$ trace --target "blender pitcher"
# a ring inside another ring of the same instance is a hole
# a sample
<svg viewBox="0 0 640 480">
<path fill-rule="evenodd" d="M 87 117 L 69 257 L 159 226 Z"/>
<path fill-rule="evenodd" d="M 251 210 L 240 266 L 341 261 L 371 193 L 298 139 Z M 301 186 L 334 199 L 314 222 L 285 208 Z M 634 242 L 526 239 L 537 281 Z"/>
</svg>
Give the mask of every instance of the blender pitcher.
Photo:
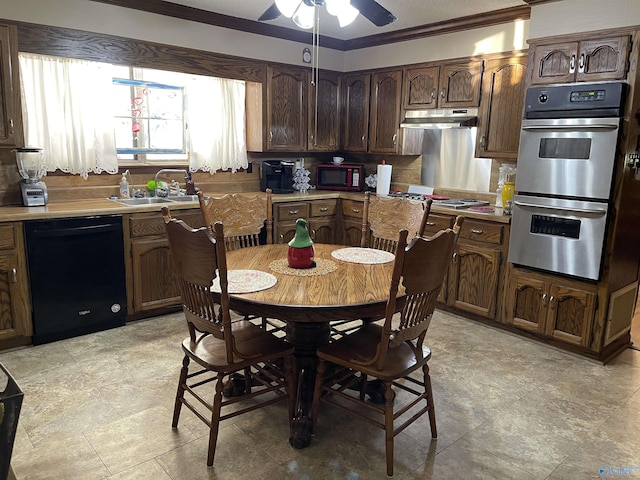
<svg viewBox="0 0 640 480">
<path fill-rule="evenodd" d="M 48 193 L 45 183 L 41 181 L 41 178 L 46 175 L 46 169 L 43 159 L 43 148 L 38 148 L 29 147 L 15 149 L 17 165 L 19 172 L 23 179 L 20 184 L 24 206 L 41 206 L 46 205 L 48 198 Z"/>
</svg>

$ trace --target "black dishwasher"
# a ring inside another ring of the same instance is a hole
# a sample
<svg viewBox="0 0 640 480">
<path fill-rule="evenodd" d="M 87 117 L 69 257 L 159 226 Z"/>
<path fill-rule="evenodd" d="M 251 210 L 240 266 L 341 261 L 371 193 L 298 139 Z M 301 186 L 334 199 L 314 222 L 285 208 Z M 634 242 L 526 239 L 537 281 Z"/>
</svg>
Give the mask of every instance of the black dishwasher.
<svg viewBox="0 0 640 480">
<path fill-rule="evenodd" d="M 28 221 L 24 223 L 26 241 L 34 334 L 32 340 L 35 345 L 124 325 L 126 312 L 126 295 L 122 219 L 119 215 Z"/>
</svg>

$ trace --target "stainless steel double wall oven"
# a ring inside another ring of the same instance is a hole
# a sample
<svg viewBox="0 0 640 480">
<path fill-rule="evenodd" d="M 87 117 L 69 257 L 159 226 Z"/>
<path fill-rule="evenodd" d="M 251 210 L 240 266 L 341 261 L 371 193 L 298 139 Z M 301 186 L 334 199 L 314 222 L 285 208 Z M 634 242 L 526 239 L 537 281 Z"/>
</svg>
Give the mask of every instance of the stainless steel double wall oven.
<svg viewBox="0 0 640 480">
<path fill-rule="evenodd" d="M 626 84 L 622 83 L 600 83 L 596 84 L 571 84 L 531 88 L 527 91 L 520 143 L 509 252 L 509 262 L 519 265 L 593 281 L 600 279 L 607 224 L 611 212 L 612 186 Z"/>
</svg>

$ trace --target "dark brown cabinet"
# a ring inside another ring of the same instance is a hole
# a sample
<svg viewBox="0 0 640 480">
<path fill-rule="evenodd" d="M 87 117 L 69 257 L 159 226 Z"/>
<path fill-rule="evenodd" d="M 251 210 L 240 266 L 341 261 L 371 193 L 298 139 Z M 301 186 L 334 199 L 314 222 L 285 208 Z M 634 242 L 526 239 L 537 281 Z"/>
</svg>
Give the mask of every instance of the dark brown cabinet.
<svg viewBox="0 0 640 480">
<path fill-rule="evenodd" d="M 268 151 L 305 151 L 307 147 L 307 103 L 309 70 L 284 67 L 277 67 L 267 66 L 266 102 L 267 111 L 266 128 L 267 136 L 266 143 Z"/>
<path fill-rule="evenodd" d="M 18 69 L 17 26 L 0 25 L 0 146 L 22 146 L 22 117 L 20 95 L 20 89 Z"/>
<path fill-rule="evenodd" d="M 147 311 L 179 305 L 180 299 L 179 286 L 174 276 L 168 242 L 166 235 L 164 221 L 160 212 L 129 214 L 125 219 L 125 235 L 126 243 L 129 253 L 126 257 L 125 267 L 127 271 L 127 294 L 129 305 L 129 315 L 140 314 Z M 182 220 L 193 228 L 201 227 L 204 223 L 199 209 L 174 210 L 171 215 Z"/>
<path fill-rule="evenodd" d="M 532 44 L 531 48 L 533 63 L 531 85 L 588 81 L 618 80 L 626 78 L 628 66 L 628 56 L 631 38 L 627 35 L 595 39 L 587 39 L 576 41 L 556 42 L 548 44 Z"/>
<path fill-rule="evenodd" d="M 345 101 L 344 102 L 345 107 L 343 116 L 342 139 L 342 146 L 344 150 L 354 152 L 366 152 L 368 147 L 369 118 L 370 74 L 346 75 L 343 80 Z"/>
<path fill-rule="evenodd" d="M 324 200 L 315 200 L 310 203 L 310 216 L 309 221 L 311 234 L 314 242 L 328 244 L 335 244 L 339 238 L 337 234 L 338 223 L 337 218 L 338 199 L 328 199 Z"/>
<path fill-rule="evenodd" d="M 400 121 L 402 78 L 402 71 L 377 72 L 371 76 L 371 93 L 369 127 L 369 152 L 378 153 L 399 153 Z"/>
<path fill-rule="evenodd" d="M 27 271 L 22 224 L 21 222 L 1 224 L 0 229 L 0 347 L 13 345 L 10 341 L 20 337 L 24 337 L 22 344 L 29 343 L 28 338 L 32 335 L 31 310 L 29 303 L 29 295 L 28 291 L 29 285 Z"/>
<path fill-rule="evenodd" d="M 596 286 L 568 281 L 564 282 L 557 277 L 547 276 L 529 271 L 512 268 L 506 293 L 507 311 L 507 321 L 516 327 L 567 343 L 585 347 L 589 347 L 590 339 L 590 330 L 594 320 L 597 302 Z"/>
<path fill-rule="evenodd" d="M 341 218 L 342 244 L 350 246 L 360 246 L 360 244 L 362 233 L 362 222 L 364 210 L 364 201 L 345 199 L 341 199 Z"/>
<path fill-rule="evenodd" d="M 475 156 L 480 157 L 517 159 L 526 82 L 527 56 L 507 56 L 486 61 L 482 84 L 482 96 L 479 113 Z"/>
<path fill-rule="evenodd" d="M 404 70 L 403 98 L 402 107 L 407 110 L 418 109 L 451 108 L 464 107 L 478 107 L 480 100 L 480 93 L 483 65 L 482 61 L 451 63 L 408 68 Z"/>
<path fill-rule="evenodd" d="M 334 151 L 340 149 L 340 139 L 339 120 L 341 116 L 340 99 L 340 78 L 338 74 L 320 71 L 316 85 L 311 85 L 309 98 L 307 143 L 309 151 Z"/>
<path fill-rule="evenodd" d="M 273 205 L 273 215 L 274 219 L 273 232 L 273 243 L 288 243 L 294 237 L 296 228 L 296 220 L 301 217 L 309 221 L 310 209 L 310 203 L 305 201 L 299 201 L 295 202 L 279 203 Z"/>
</svg>

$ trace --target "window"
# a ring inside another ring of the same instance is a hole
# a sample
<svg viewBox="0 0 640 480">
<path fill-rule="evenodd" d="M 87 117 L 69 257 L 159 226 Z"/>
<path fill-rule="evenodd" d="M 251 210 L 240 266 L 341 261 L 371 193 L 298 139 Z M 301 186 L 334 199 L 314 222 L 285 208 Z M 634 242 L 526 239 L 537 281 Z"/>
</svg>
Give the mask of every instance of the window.
<svg viewBox="0 0 640 480">
<path fill-rule="evenodd" d="M 134 68 L 56 57 L 20 53 L 20 71 L 23 88 L 23 113 L 25 120 L 25 139 L 27 145 L 44 147 L 47 172 L 58 170 L 87 178 L 89 173 L 117 173 L 118 167 L 149 164 L 188 165 L 189 170 L 214 173 L 219 170 L 235 171 L 248 166 L 245 126 L 245 82 L 183 73 Z"/>
<path fill-rule="evenodd" d="M 184 87 L 137 80 L 114 78 L 114 101 L 115 137 L 117 154 L 157 153 L 172 154 L 185 154 Z"/>
</svg>

